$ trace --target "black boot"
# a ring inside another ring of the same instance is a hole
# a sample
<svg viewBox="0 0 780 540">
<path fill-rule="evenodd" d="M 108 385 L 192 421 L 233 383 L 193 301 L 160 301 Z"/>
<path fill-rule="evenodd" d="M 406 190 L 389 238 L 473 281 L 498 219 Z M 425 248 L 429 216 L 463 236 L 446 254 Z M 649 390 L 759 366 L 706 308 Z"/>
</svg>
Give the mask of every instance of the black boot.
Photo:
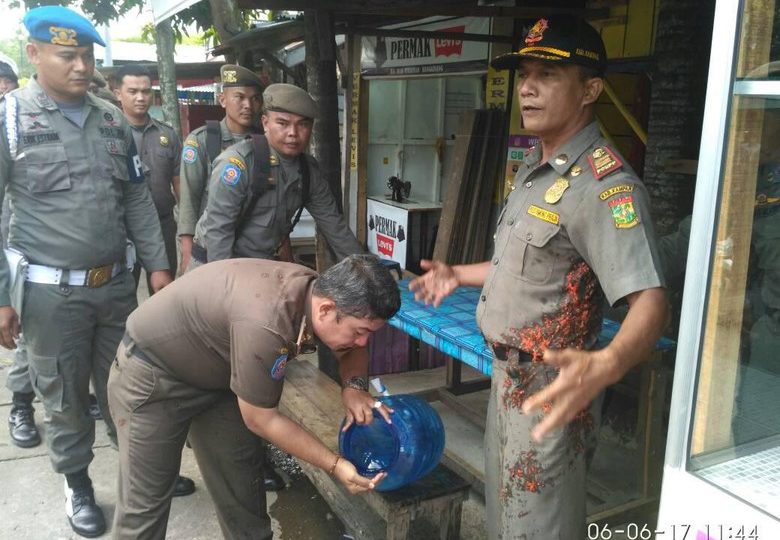
<svg viewBox="0 0 780 540">
<path fill-rule="evenodd" d="M 106 522 L 102 511 L 96 503 L 91 482 L 85 470 L 78 473 L 66 475 L 65 491 L 66 499 L 66 513 L 72 530 L 83 537 L 92 538 L 102 535 L 106 530 Z"/>
<path fill-rule="evenodd" d="M 34 409 L 32 405 L 32 401 L 34 397 L 34 393 L 21 393 L 15 392 L 13 395 L 13 404 L 9 415 L 8 422 L 11 442 L 17 446 L 24 448 L 35 447 L 41 443 L 41 439 L 34 422 Z"/>
<path fill-rule="evenodd" d="M 186 496 L 194 493 L 195 489 L 195 485 L 193 480 L 187 477 L 179 475 L 176 480 L 176 481 L 173 493 L 173 497 L 177 497 Z"/>
</svg>

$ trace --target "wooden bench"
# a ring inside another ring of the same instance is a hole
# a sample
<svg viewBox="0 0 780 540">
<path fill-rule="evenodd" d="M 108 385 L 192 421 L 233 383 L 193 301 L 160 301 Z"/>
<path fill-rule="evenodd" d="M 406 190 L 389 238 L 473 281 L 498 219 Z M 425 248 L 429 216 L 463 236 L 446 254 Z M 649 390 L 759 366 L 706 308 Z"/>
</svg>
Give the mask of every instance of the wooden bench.
<svg viewBox="0 0 780 540">
<path fill-rule="evenodd" d="M 353 496 L 336 480 L 323 471 L 304 462 L 300 462 L 301 467 L 350 532 L 356 538 L 374 539 L 383 538 L 396 540 L 421 537 L 419 532 L 413 532 L 412 527 L 427 527 L 425 538 L 459 539 L 462 503 L 467 498 L 470 485 L 462 478 L 444 465 L 440 465 L 428 476 L 401 489 L 386 493 L 372 492 Z M 338 448 L 338 429 L 344 416 L 340 387 L 331 379 L 306 360 L 288 363 L 284 389 L 280 403 L 280 411 L 301 425 L 335 452 Z M 439 529 L 431 534 L 430 529 Z"/>
</svg>

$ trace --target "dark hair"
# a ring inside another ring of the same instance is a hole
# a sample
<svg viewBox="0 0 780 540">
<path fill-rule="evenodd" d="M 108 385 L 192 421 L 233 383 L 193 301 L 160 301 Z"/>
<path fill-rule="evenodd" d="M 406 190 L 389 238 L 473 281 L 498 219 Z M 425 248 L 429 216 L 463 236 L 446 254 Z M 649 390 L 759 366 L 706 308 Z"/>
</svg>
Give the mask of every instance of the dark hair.
<svg viewBox="0 0 780 540">
<path fill-rule="evenodd" d="M 140 77 L 144 76 L 149 78 L 151 83 L 152 79 L 151 72 L 145 66 L 136 64 L 124 64 L 115 72 L 115 79 L 117 86 L 121 86 L 125 76 L 135 76 Z"/>
<path fill-rule="evenodd" d="M 312 291 L 315 295 L 333 300 L 340 315 L 353 317 L 388 320 L 400 309 L 401 300 L 397 284 L 387 267 L 383 265 L 378 257 L 368 254 L 351 255 L 322 273 L 315 283 Z"/>
<path fill-rule="evenodd" d="M 580 78 L 583 82 L 593 78 L 604 78 L 605 76 L 604 72 L 596 68 L 587 66 L 577 65 L 579 70 Z"/>
</svg>

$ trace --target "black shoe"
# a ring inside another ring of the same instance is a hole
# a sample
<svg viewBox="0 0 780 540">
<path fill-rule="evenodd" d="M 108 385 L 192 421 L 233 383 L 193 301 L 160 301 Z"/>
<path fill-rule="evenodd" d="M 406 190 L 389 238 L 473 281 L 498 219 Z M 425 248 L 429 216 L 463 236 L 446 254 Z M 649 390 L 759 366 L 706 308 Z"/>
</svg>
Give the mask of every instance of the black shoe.
<svg viewBox="0 0 780 540">
<path fill-rule="evenodd" d="M 187 496 L 195 492 L 195 485 L 193 480 L 187 477 L 179 475 L 176 480 L 176 481 L 173 493 L 173 497 Z"/>
<path fill-rule="evenodd" d="M 266 491 L 279 491 L 285 488 L 286 486 L 285 482 L 272 466 L 268 465 L 265 470 L 264 477 L 264 486 Z"/>
<path fill-rule="evenodd" d="M 12 443 L 19 447 L 26 448 L 35 447 L 41 443 L 41 439 L 34 422 L 34 408 L 30 405 L 14 405 L 11 410 L 8 420 L 9 430 Z"/>
<path fill-rule="evenodd" d="M 106 530 L 106 525 L 103 513 L 99 506 L 95 502 L 94 492 L 91 486 L 85 487 L 78 487 L 74 489 L 70 489 L 66 481 L 65 487 L 66 503 L 66 513 L 72 530 L 81 536 L 89 538 L 97 537 L 103 534 Z"/>
<path fill-rule="evenodd" d="M 103 418 L 101 411 L 97 402 L 97 397 L 93 394 L 89 394 L 89 404 L 88 411 L 90 416 L 96 421 L 102 420 Z"/>
</svg>

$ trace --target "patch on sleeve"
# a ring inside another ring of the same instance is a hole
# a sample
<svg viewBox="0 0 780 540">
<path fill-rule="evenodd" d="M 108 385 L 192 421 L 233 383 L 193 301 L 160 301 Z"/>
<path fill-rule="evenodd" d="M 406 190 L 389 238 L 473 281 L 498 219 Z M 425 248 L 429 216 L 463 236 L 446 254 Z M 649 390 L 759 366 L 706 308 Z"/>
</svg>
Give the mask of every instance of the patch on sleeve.
<svg viewBox="0 0 780 540">
<path fill-rule="evenodd" d="M 232 163 L 229 163 L 224 167 L 221 175 L 221 179 L 222 183 L 229 187 L 235 186 L 239 181 L 241 177 L 242 171 L 238 166 Z"/>
<path fill-rule="evenodd" d="M 633 198 L 630 194 L 613 200 L 608 203 L 611 210 L 614 221 L 617 228 L 624 229 L 631 228 L 640 223 L 633 202 Z"/>
<path fill-rule="evenodd" d="M 191 164 L 197 161 L 198 153 L 197 148 L 188 143 L 184 147 L 182 151 L 182 160 L 186 163 Z"/>
<path fill-rule="evenodd" d="M 558 225 L 560 221 L 560 216 L 556 213 L 539 207 L 531 204 L 527 211 L 528 214 L 542 220 L 553 224 Z"/>
<path fill-rule="evenodd" d="M 600 193 L 599 197 L 602 201 L 606 201 L 609 198 L 619 193 L 630 193 L 634 191 L 634 186 L 629 184 L 620 184 L 604 191 Z"/>
<path fill-rule="evenodd" d="M 286 367 L 290 359 L 290 354 L 286 348 L 282 348 L 280 351 L 281 355 L 276 359 L 270 373 L 272 378 L 275 380 L 280 380 L 284 378 L 286 370 Z"/>
<path fill-rule="evenodd" d="M 239 159 L 234 157 L 229 157 L 229 162 L 238 166 L 241 171 L 245 171 L 246 167 L 243 161 Z"/>
<path fill-rule="evenodd" d="M 605 176 L 615 171 L 620 170 L 623 166 L 622 162 L 608 147 L 604 146 L 605 147 L 597 147 L 588 158 L 589 163 L 592 169 L 594 175 L 597 180 L 601 180 Z"/>
</svg>

